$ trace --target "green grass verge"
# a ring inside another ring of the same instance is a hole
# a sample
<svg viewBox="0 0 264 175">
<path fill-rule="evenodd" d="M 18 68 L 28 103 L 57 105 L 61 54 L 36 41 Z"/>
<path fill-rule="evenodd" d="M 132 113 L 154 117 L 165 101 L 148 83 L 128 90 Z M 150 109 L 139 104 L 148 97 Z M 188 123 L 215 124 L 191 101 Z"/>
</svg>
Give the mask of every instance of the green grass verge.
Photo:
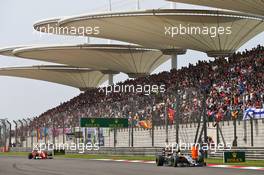
<svg viewBox="0 0 264 175">
<path fill-rule="evenodd" d="M 98 155 L 92 154 L 69 154 L 65 155 L 61 155 L 57 156 L 54 157 L 63 158 L 67 158 L 86 159 L 114 159 L 119 160 L 117 159 L 126 160 L 138 160 L 155 161 L 155 156 L 132 156 L 114 155 L 108 155 L 96 154 Z M 264 167 L 264 160 L 247 160 L 246 162 L 242 163 L 227 163 L 224 165 L 228 165 L 247 166 L 251 166 Z M 28 154 L 29 153 L 21 152 L 9 152 L 5 153 L 0 153 L 0 156 L 25 156 L 25 158 Z M 222 159 L 213 159 L 209 158 L 211 159 L 206 159 L 206 162 L 209 164 L 224 164 Z"/>
<path fill-rule="evenodd" d="M 5 153 L 1 152 L 0 151 L 0 156 L 26 156 L 29 154 L 25 152 L 3 152 Z"/>
<path fill-rule="evenodd" d="M 115 155 L 102 155 L 86 154 L 66 154 L 68 155 L 58 156 L 59 157 L 70 158 L 74 158 L 91 159 L 107 159 L 124 160 L 142 160 L 151 161 L 155 160 L 155 156 L 131 156 Z"/>
</svg>

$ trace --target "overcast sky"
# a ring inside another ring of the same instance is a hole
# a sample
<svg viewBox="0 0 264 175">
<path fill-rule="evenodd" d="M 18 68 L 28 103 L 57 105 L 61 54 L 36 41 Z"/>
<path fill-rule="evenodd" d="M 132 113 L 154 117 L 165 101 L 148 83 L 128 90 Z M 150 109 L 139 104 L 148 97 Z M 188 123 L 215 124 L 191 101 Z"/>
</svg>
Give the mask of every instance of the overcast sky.
<svg viewBox="0 0 264 175">
<path fill-rule="evenodd" d="M 53 17 L 75 15 L 93 12 L 102 12 L 108 10 L 109 4 L 109 0 L 23 0 L 1 0 L 0 5 L 0 47 L 4 47 L 16 45 L 44 44 L 51 43 L 55 44 L 60 43 L 83 43 L 87 40 L 84 38 L 79 38 L 60 36 L 43 36 L 41 37 L 33 31 L 32 25 L 37 21 Z M 22 118 L 33 117 L 37 116 L 49 109 L 58 105 L 62 102 L 66 101 L 78 95 L 81 92 L 77 89 L 61 85 L 40 81 L 8 77 L 0 77 L 0 118 L 7 118 L 11 120 Z M 46 64 L 46 63 L 13 58 L 9 57 L 0 56 L 0 67 Z M 198 59 L 203 59 L 208 60 L 207 56 L 202 53 L 194 51 L 188 51 L 186 55 L 182 56 L 179 56 L 179 66 L 186 66 L 190 63 L 196 63 Z M 114 11 L 135 10 L 137 0 L 112 0 L 112 10 Z M 143 9 L 166 8 L 170 8 L 170 3 L 163 0 L 140 0 L 140 8 Z M 243 46 L 240 50 L 249 49 L 264 41 L 264 34 L 262 33 Z M 170 69 L 170 62 L 166 62 L 157 69 L 155 73 Z M 177 8 L 198 8 L 197 6 L 193 6 L 181 4 L 177 4 Z M 115 77 L 115 81 L 121 81 L 127 78 L 127 76 L 123 74 Z M 91 39 L 91 43 L 97 43 L 108 42 L 106 40 Z"/>
</svg>

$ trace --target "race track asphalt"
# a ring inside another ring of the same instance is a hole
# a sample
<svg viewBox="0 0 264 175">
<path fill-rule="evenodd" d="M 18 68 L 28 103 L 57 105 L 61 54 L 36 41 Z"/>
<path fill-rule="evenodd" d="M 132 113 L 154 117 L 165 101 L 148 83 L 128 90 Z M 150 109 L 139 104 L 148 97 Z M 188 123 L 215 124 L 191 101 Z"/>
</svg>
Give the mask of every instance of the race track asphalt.
<svg viewBox="0 0 264 175">
<path fill-rule="evenodd" d="M 29 160 L 25 157 L 8 157 L 0 156 L 0 175 L 258 175 L 262 174 L 263 175 L 263 171 L 250 170 L 228 169 L 219 168 L 201 167 L 180 167 L 176 168 L 172 167 L 158 167 L 154 164 L 130 163 L 123 162 L 103 161 L 88 160 L 78 159 L 62 159 L 64 158 L 49 160 Z"/>
</svg>

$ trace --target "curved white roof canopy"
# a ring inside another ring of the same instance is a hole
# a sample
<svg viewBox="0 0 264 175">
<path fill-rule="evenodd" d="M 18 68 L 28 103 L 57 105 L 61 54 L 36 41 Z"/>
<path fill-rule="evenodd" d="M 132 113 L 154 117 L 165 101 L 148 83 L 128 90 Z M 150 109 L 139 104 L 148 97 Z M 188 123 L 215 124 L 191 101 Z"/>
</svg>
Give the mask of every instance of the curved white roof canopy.
<svg viewBox="0 0 264 175">
<path fill-rule="evenodd" d="M 179 48 L 192 49 L 208 53 L 209 56 L 215 56 L 228 55 L 234 52 L 252 38 L 264 30 L 264 24 L 263 19 L 256 16 L 249 16 L 243 13 L 228 12 L 224 11 L 194 10 L 180 10 L 174 9 L 170 10 L 152 10 L 131 12 L 113 13 L 107 13 L 95 15 L 87 15 L 69 18 L 59 21 L 59 27 L 93 27 L 100 27 L 100 34 L 89 34 L 88 36 L 111 39 L 132 43 L 139 44 L 149 48 L 164 49 Z M 186 27 L 191 26 L 198 27 L 201 29 L 204 27 L 210 28 L 220 26 L 226 28 L 231 27 L 232 34 L 228 35 L 218 35 L 215 37 L 203 34 L 198 34 L 174 35 L 174 37 L 165 34 L 165 27 L 178 27 L 181 25 Z"/>
<path fill-rule="evenodd" d="M 110 70 L 114 71 L 127 73 L 131 77 L 135 77 L 144 76 L 150 73 L 160 65 L 169 59 L 169 56 L 163 55 L 161 51 L 152 49 L 143 48 L 139 46 L 127 45 L 117 45 L 113 44 L 109 45 L 103 44 L 86 44 L 82 45 L 68 45 L 44 46 L 20 48 L 13 51 L 13 53 L 15 56 L 24 58 L 50 62 L 57 63 L 79 67 L 87 67 L 92 68 L 98 70 Z"/>
<path fill-rule="evenodd" d="M 99 71 L 91 70 L 93 69 L 84 68 L 80 68 L 65 66 L 31 66 L 29 67 L 23 67 L 1 68 L 0 71 L 0 76 L 8 76 L 25 78 L 39 80 L 56 83 L 73 87 L 77 88 L 83 91 L 88 89 L 97 87 L 107 80 L 107 75 L 104 74 Z"/>
<path fill-rule="evenodd" d="M 264 16 L 264 1 L 262 0 L 168 0 L 166 1 L 171 1 L 185 3 L 197 5 L 206 6 L 224 9 L 239 11 L 254 14 Z"/>
<path fill-rule="evenodd" d="M 58 23 L 61 19 L 62 18 L 53 18 L 49 19 L 41 21 L 35 23 L 33 27 L 34 27 L 34 29 L 40 32 L 45 33 L 60 35 L 70 35 L 70 34 L 67 29 L 61 28 L 59 28 Z"/>
<path fill-rule="evenodd" d="M 29 47 L 27 46 L 12 46 L 14 47 L 10 47 L 0 48 L 0 55 L 5 56 L 15 56 L 13 54 L 13 50 L 24 47 Z"/>
</svg>

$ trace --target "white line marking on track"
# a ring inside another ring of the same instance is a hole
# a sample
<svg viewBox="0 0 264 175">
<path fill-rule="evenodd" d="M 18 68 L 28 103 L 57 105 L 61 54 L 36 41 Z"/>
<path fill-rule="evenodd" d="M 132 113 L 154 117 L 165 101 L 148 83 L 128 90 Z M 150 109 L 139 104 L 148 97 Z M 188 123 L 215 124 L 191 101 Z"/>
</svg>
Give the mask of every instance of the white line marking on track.
<svg viewBox="0 0 264 175">
<path fill-rule="evenodd" d="M 241 166 L 225 165 L 210 164 L 206 165 L 209 167 L 216 168 L 231 168 L 236 169 L 253 170 L 264 170 L 264 167 L 245 167 Z M 110 161 L 119 162 L 134 163 L 138 163 L 151 164 L 155 164 L 155 161 L 151 161 L 135 160 L 124 160 L 108 159 L 92 159 L 90 160 L 103 161 Z"/>
</svg>

